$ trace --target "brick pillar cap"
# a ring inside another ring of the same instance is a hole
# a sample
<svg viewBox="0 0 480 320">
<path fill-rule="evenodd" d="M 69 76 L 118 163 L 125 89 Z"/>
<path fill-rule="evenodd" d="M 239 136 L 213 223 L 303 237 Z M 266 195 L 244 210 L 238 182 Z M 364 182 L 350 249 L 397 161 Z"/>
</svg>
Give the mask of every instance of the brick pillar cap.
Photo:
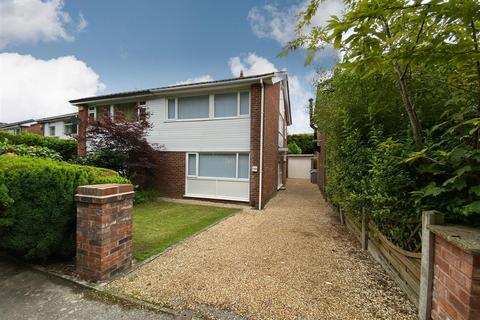
<svg viewBox="0 0 480 320">
<path fill-rule="evenodd" d="M 105 196 L 117 194 L 122 193 L 133 192 L 133 185 L 129 184 L 119 184 L 111 183 L 109 184 L 103 184 L 89 185 L 79 186 L 77 190 L 77 194 L 82 195 Z"/>
<path fill-rule="evenodd" d="M 98 184 L 96 185 L 91 185 L 79 186 L 77 189 L 77 193 L 75 196 L 76 201 L 80 202 L 93 203 L 107 203 L 121 200 L 127 198 L 132 198 L 134 193 L 133 189 L 133 185 L 129 184 Z"/>
<path fill-rule="evenodd" d="M 475 255 L 480 255 L 480 229 L 465 226 L 455 225 L 429 225 L 428 229 L 436 235 L 442 238 L 453 245 L 468 253 Z"/>
</svg>

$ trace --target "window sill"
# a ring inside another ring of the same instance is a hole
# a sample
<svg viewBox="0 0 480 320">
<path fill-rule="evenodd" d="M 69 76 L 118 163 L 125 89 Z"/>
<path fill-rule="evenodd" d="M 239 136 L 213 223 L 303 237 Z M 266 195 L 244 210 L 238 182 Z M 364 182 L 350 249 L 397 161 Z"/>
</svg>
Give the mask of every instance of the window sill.
<svg viewBox="0 0 480 320">
<path fill-rule="evenodd" d="M 251 118 L 250 117 L 250 115 L 242 115 L 244 116 L 228 117 L 224 117 L 208 118 L 188 119 L 169 119 L 163 121 L 166 123 L 185 122 L 207 121 L 226 120 L 245 119 Z"/>
<path fill-rule="evenodd" d="M 218 181 L 222 181 L 241 182 L 249 182 L 249 178 L 235 178 L 217 177 L 212 177 L 194 176 L 188 176 L 187 174 L 187 178 L 189 179 L 198 180 L 208 180 L 213 181 L 211 180 Z"/>
</svg>

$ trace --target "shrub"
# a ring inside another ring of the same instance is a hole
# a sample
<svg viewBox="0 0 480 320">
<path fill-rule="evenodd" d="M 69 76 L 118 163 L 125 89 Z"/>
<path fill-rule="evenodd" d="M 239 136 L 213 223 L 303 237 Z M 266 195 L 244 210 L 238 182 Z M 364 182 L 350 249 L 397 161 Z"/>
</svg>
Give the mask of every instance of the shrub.
<svg viewBox="0 0 480 320">
<path fill-rule="evenodd" d="M 129 181 L 110 170 L 70 164 L 63 162 L 25 157 L 16 157 L 0 156 L 0 247 L 24 256 L 26 258 L 45 258 L 53 256 L 70 257 L 74 254 L 75 246 L 76 211 L 74 196 L 76 188 L 80 185 L 106 183 L 125 183 Z"/>
<path fill-rule="evenodd" d="M 7 153 L 13 153 L 20 156 L 26 156 L 42 158 L 52 160 L 58 160 L 56 161 L 62 160 L 61 155 L 57 152 L 45 147 L 35 146 L 29 146 L 21 144 L 19 145 L 10 144 L 7 140 L 3 142 L 0 142 L 0 155 Z"/>
<path fill-rule="evenodd" d="M 10 144 L 23 144 L 29 146 L 36 146 L 45 147 L 54 151 L 58 152 L 61 156 L 63 160 L 70 160 L 76 157 L 77 149 L 77 140 L 64 140 L 56 138 L 50 137 L 46 137 L 35 134 L 29 133 L 25 133 L 18 135 L 13 135 L 6 132 L 0 131 L 0 142 L 7 138 Z"/>
<path fill-rule="evenodd" d="M 147 202 L 155 201 L 156 199 L 160 197 L 160 193 L 154 190 L 147 190 L 145 191 L 139 191 L 135 192 L 134 198 L 133 200 L 135 205 Z"/>
<path fill-rule="evenodd" d="M 301 150 L 301 153 L 306 154 L 313 154 L 315 151 L 315 143 L 313 138 L 313 134 L 290 134 L 292 135 L 288 135 L 287 141 L 290 143 L 291 142 L 295 143 Z"/>
<path fill-rule="evenodd" d="M 291 154 L 300 154 L 302 153 L 302 149 L 294 142 L 290 142 L 289 144 L 288 142 L 288 152 Z"/>
<path fill-rule="evenodd" d="M 153 125 L 148 121 L 150 113 L 143 113 L 141 117 L 136 121 L 132 121 L 124 114 L 119 112 L 112 118 L 107 113 L 95 121 L 91 122 L 88 129 L 87 134 L 90 144 L 90 152 L 88 156 L 85 160 L 87 164 L 114 170 L 127 177 L 131 180 L 141 184 L 147 177 L 151 176 L 150 172 L 158 165 L 155 156 L 155 152 L 158 146 L 150 144 L 147 140 L 147 134 Z"/>
</svg>

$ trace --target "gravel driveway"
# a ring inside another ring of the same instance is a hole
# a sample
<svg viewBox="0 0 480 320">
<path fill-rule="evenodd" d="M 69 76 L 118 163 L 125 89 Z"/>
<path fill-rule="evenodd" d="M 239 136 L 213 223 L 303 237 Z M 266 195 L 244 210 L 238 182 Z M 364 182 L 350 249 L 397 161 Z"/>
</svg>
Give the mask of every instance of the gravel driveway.
<svg viewBox="0 0 480 320">
<path fill-rule="evenodd" d="M 288 180 L 287 191 L 281 191 L 262 212 L 247 209 L 179 245 L 153 261 L 125 277 L 112 283 L 109 287 L 145 300 L 176 309 L 191 308 L 205 312 L 217 310 L 229 311 L 222 318 L 235 319 L 236 315 L 251 319 L 416 319 L 414 306 L 369 255 L 361 250 L 356 240 L 331 215 L 316 186 L 302 180 Z"/>
</svg>

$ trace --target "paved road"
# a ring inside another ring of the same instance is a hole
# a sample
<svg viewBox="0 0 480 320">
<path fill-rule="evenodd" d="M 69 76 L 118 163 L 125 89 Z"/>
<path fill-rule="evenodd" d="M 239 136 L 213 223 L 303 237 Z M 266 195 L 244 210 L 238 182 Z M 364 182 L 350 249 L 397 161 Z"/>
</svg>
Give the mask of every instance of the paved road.
<svg viewBox="0 0 480 320">
<path fill-rule="evenodd" d="M 5 261 L 0 261 L 0 320 L 59 320 L 63 319 L 74 320 L 95 320 L 99 319 L 106 320 L 160 320 L 173 319 L 173 317 L 157 314 L 149 311 L 124 307 L 118 304 L 111 304 L 86 298 L 87 291 L 60 279 L 50 277 L 42 273 Z"/>
</svg>

